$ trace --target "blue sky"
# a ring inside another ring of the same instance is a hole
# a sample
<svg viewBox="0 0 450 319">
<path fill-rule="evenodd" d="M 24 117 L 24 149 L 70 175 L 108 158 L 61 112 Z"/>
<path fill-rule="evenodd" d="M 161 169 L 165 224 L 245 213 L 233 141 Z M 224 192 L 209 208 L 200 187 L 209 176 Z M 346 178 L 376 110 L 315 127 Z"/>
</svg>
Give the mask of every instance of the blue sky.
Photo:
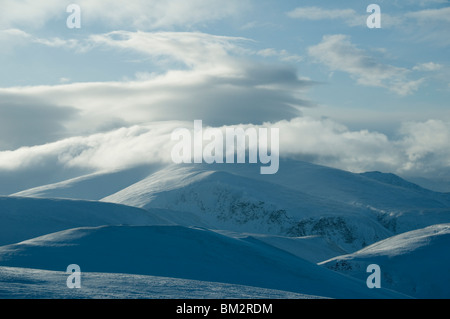
<svg viewBox="0 0 450 319">
<path fill-rule="evenodd" d="M 141 0 L 117 1 L 4 0 L 0 13 L 0 170 L 10 170 L 42 164 L 43 158 L 52 158 L 67 168 L 64 155 L 75 139 L 80 150 L 69 156 L 71 165 L 89 166 L 96 160 L 79 158 L 85 147 L 95 154 L 86 139 L 104 138 L 121 130 L 139 126 L 145 131 L 151 123 L 165 122 L 164 135 L 177 121 L 188 122 L 198 118 L 210 125 L 260 125 L 265 122 L 279 127 L 285 155 L 311 159 L 319 163 L 356 171 L 379 169 L 413 176 L 442 177 L 442 172 L 450 172 L 450 151 L 446 150 L 450 137 L 450 36 L 450 1 L 430 0 L 379 1 L 237 1 L 199 0 L 145 1 Z M 381 7 L 381 29 L 368 29 L 366 7 L 373 2 Z M 81 7 L 81 29 L 68 29 L 66 8 L 72 2 Z M 17 159 L 17 166 L 6 163 L 12 156 Z"/>
</svg>

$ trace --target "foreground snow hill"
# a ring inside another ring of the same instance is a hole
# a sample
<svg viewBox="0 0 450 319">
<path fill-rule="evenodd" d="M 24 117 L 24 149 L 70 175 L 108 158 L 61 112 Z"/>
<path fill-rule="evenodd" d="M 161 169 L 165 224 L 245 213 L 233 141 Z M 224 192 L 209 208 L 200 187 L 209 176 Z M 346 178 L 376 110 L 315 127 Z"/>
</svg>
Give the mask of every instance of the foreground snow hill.
<svg viewBox="0 0 450 319">
<path fill-rule="evenodd" d="M 86 226 L 117 225 L 123 224 L 138 225 L 171 224 L 159 216 L 163 215 L 155 210 L 151 212 L 137 208 L 116 204 L 91 201 L 73 200 L 51 199 L 22 198 L 18 197 L 6 197 L 0 196 L 0 245 L 10 244 L 50 233 L 72 228 Z"/>
<path fill-rule="evenodd" d="M 78 264 L 83 272 L 119 273 L 145 275 L 235 284 L 287 291 L 310 295 L 340 298 L 404 298 L 405 296 L 389 290 L 382 289 L 372 290 L 368 289 L 364 282 L 345 276 L 304 260 L 284 251 L 250 238 L 236 239 L 205 229 L 176 226 L 104 226 L 72 229 L 50 234 L 19 243 L 0 247 L 0 266 L 19 267 L 59 271 L 64 270 L 70 264 Z"/>
<path fill-rule="evenodd" d="M 382 287 L 390 288 L 417 298 L 450 298 L 450 224 L 440 224 L 408 232 L 383 240 L 354 253 L 333 258 L 319 264 L 331 269 L 361 279 L 367 277 L 364 272 L 368 264 L 378 264 L 381 269 L 381 283 Z"/>
<path fill-rule="evenodd" d="M 321 297 L 270 289 L 238 285 L 163 277 L 113 273 L 92 273 L 82 272 L 81 289 L 67 289 L 66 282 L 68 275 L 63 271 L 52 271 L 14 267 L 0 267 L 0 299 L 81 299 L 85 298 L 94 299 L 199 299 L 207 298 L 212 299 L 317 299 Z"/>
</svg>

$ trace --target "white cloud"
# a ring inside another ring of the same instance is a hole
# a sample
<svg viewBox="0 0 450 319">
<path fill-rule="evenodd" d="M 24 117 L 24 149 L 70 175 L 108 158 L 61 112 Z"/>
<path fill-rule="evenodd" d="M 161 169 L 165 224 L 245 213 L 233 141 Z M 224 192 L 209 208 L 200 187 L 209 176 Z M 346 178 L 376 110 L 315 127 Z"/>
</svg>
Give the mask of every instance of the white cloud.
<svg viewBox="0 0 450 319">
<path fill-rule="evenodd" d="M 448 147 L 450 144 L 450 123 L 439 120 L 429 120 L 424 122 L 409 122 L 403 124 L 400 131 L 404 138 L 397 144 L 404 150 L 406 157 L 405 162 L 402 169 L 407 172 L 420 172 L 420 174 L 432 174 L 437 175 L 450 167 L 450 151 Z"/>
<path fill-rule="evenodd" d="M 443 7 L 445 8 L 433 9 L 428 9 L 417 11 L 405 12 L 402 17 L 403 19 L 402 29 L 408 37 L 409 41 L 430 43 L 435 46 L 441 48 L 450 45 L 450 37 L 445 35 L 445 30 L 450 29 L 450 7 Z"/>
<path fill-rule="evenodd" d="M 367 27 L 366 21 L 369 14 L 364 11 L 359 13 L 353 9 L 329 9 L 313 6 L 311 7 L 298 7 L 291 11 L 287 12 L 288 17 L 296 19 L 317 21 L 322 20 L 340 20 L 350 27 Z M 394 26 L 401 23 L 401 18 L 393 16 L 382 11 L 381 19 L 383 28 Z"/>
<path fill-rule="evenodd" d="M 401 129 L 401 133 L 406 137 L 403 142 L 407 149 L 407 154 L 410 160 L 422 159 L 426 154 L 433 153 L 450 153 L 447 149 L 450 142 L 450 133 L 448 123 L 438 120 L 430 120 L 421 123 L 411 122 L 404 123 Z M 446 160 L 450 164 L 450 158 Z"/>
<path fill-rule="evenodd" d="M 54 18 L 59 15 L 66 16 L 65 7 L 68 3 L 65 3 L 58 0 L 46 0 L 42 1 L 24 0 L 5 0 L 1 2 L 0 19 L 0 28 L 19 28 L 23 27 L 40 28 L 44 26 L 49 20 Z"/>
<path fill-rule="evenodd" d="M 324 20 L 335 19 L 344 20 L 348 25 L 352 26 L 361 25 L 361 15 L 358 15 L 356 11 L 352 9 L 326 9 L 318 7 L 312 6 L 314 7 L 298 7 L 286 14 L 291 18 L 309 20 Z M 364 17 L 363 19 L 365 24 Z"/>
<path fill-rule="evenodd" d="M 308 53 L 318 62 L 324 64 L 333 71 L 342 71 L 347 73 L 355 79 L 357 83 L 365 86 L 384 87 L 400 95 L 408 95 L 413 93 L 420 85 L 424 79 L 408 80 L 407 75 L 411 72 L 407 69 L 398 67 L 380 62 L 365 51 L 355 46 L 347 35 L 337 34 L 339 35 L 326 35 L 319 44 L 308 48 Z"/>
<path fill-rule="evenodd" d="M 238 44 L 251 41 L 244 38 L 234 37 L 219 36 L 198 32 L 141 32 L 115 31 L 106 34 L 92 35 L 86 43 L 90 46 L 94 45 L 97 46 L 101 45 L 111 48 L 138 52 L 147 56 L 156 58 L 163 57 L 169 57 L 173 60 L 184 63 L 189 68 L 204 66 L 208 68 L 215 66 L 231 64 L 233 59 L 230 55 L 245 50 Z"/>
<path fill-rule="evenodd" d="M 42 38 L 36 37 L 32 36 L 34 37 L 30 37 L 30 41 L 39 44 L 44 45 L 50 47 L 58 48 L 59 47 L 70 49 L 80 49 L 81 47 L 79 41 L 74 39 L 62 39 L 57 37 L 49 38 Z"/>
<path fill-rule="evenodd" d="M 71 82 L 71 79 L 67 77 L 61 77 L 60 79 L 59 77 L 59 82 L 62 83 L 66 83 Z"/>
<path fill-rule="evenodd" d="M 280 156 L 309 160 L 321 164 L 358 172 L 372 170 L 378 170 L 413 175 L 418 172 L 433 174 L 450 167 L 450 151 L 447 146 L 450 142 L 450 123 L 438 120 L 404 123 L 400 129 L 398 139 L 390 139 L 384 134 L 365 130 L 353 131 L 342 125 L 330 120 L 320 120 L 309 117 L 293 118 L 288 121 L 268 122 L 261 125 L 240 125 L 244 129 L 248 127 L 269 127 L 279 128 L 280 136 Z M 193 122 L 164 121 L 118 129 L 104 133 L 99 133 L 83 137 L 74 137 L 43 145 L 21 148 L 14 151 L 0 151 L 0 175 L 10 172 L 23 173 L 25 177 L 27 172 L 52 172 L 51 176 L 57 176 L 68 170 L 96 171 L 132 167 L 143 164 L 160 163 L 171 163 L 171 151 L 174 144 L 170 137 L 173 130 L 178 127 L 192 128 Z M 228 126 L 222 126 L 223 131 Z"/>
<path fill-rule="evenodd" d="M 175 122 L 171 123 L 153 123 L 147 126 L 134 126 L 126 128 L 122 128 L 105 133 L 98 133 L 93 135 L 73 137 L 50 143 L 29 147 L 23 147 L 13 151 L 0 151 L 0 178 L 2 182 L 0 186 L 0 193 L 5 194 L 14 193 L 22 189 L 59 181 L 98 171 L 105 171 L 138 166 L 145 163 L 159 163 L 167 161 L 167 154 L 170 154 L 170 134 L 179 124 Z"/>
<path fill-rule="evenodd" d="M 427 9 L 416 11 L 412 11 L 393 15 L 383 10 L 383 6 L 381 6 L 381 22 L 382 28 L 396 27 L 400 27 L 404 29 L 410 29 L 409 25 L 412 19 L 419 23 L 421 27 L 427 28 L 431 25 L 447 25 L 450 21 L 450 7 Z M 287 12 L 287 16 L 291 18 L 297 19 L 314 21 L 327 20 L 339 20 L 351 27 L 366 27 L 366 21 L 369 13 L 364 12 L 358 12 L 353 9 L 348 8 L 344 9 L 333 9 L 323 8 L 315 6 L 309 7 L 298 7 L 291 11 Z M 448 1 L 436 0 L 430 1 L 419 1 L 420 6 L 430 5 L 436 3 L 448 3 Z M 404 7 L 404 0 L 399 6 Z M 413 3 L 418 1 L 409 1 Z"/>
<path fill-rule="evenodd" d="M 61 118 L 65 128 L 64 134 L 84 134 L 119 126 L 136 124 L 159 120 L 168 120 L 172 119 L 185 120 L 203 119 L 207 123 L 218 124 L 233 123 L 237 121 L 247 121 L 256 123 L 271 119 L 292 118 L 300 113 L 290 105 L 307 106 L 307 102 L 296 96 L 298 89 L 309 82 L 297 78 L 294 72 L 289 69 L 248 66 L 238 74 L 214 74 L 198 71 L 172 71 L 145 81 L 119 82 L 76 83 L 63 85 L 7 88 L 0 90 L 1 99 L 8 95 L 10 102 L 26 100 L 27 105 L 39 113 L 40 105 L 45 105 L 56 110 L 62 105 L 77 111 L 77 117 Z M 9 134 L 3 135 L 1 140 L 8 139 L 16 134 L 12 125 Z M 6 113 L 2 119 L 6 121 L 11 120 L 11 113 Z M 277 90 L 276 85 L 283 89 Z"/>
<path fill-rule="evenodd" d="M 31 37 L 31 35 L 19 29 L 5 29 L 0 31 L 0 53 L 5 53 L 9 54 L 13 52 L 13 49 L 17 46 L 22 46 L 28 44 Z"/>
<path fill-rule="evenodd" d="M 147 29 L 152 29 L 164 27 L 183 26 L 192 26 L 203 23 L 212 21 L 239 14 L 250 6 L 247 0 L 241 1 L 233 0 L 229 1 L 211 0 L 196 0 L 188 1 L 180 0 L 162 1 L 136 0 L 128 1 L 126 5 L 122 1 L 118 0 L 108 1 L 106 5 L 104 1 L 81 0 L 80 5 L 86 7 L 86 11 L 93 12 L 92 18 L 100 19 L 115 26 L 120 25 L 132 25 L 138 28 Z"/>
<path fill-rule="evenodd" d="M 38 117 L 40 105 L 45 106 L 45 110 L 65 108 L 74 112 L 61 114 L 57 131 L 51 139 L 48 134 L 42 135 L 41 143 L 51 142 L 56 138 L 84 134 L 90 134 L 119 127 L 161 120 L 187 120 L 202 119 L 205 123 L 218 125 L 235 123 L 237 121 L 259 123 L 269 120 L 289 119 L 299 115 L 298 107 L 312 105 L 301 97 L 302 91 L 314 83 L 298 77 L 295 69 L 289 66 L 262 63 L 251 61 L 244 55 L 248 51 L 239 44 L 248 42 L 243 38 L 224 37 L 195 32 L 191 33 L 157 32 L 153 33 L 121 31 L 92 36 L 81 42 L 81 49 L 86 46 L 90 51 L 96 48 L 129 50 L 156 59 L 167 59 L 171 62 L 182 62 L 185 66 L 179 70 L 170 70 L 163 74 L 138 73 L 137 79 L 111 82 L 73 83 L 55 85 L 1 88 L 0 97 L 5 103 L 5 111 L 2 119 L 10 124 L 15 117 L 8 105 L 18 105 L 26 109 L 31 108 Z M 35 134 L 32 139 L 12 140 L 8 137 L 18 135 L 13 125 L 9 125 L 7 132 L 0 137 L 0 148 L 22 146 L 19 141 L 25 141 L 25 145 L 34 145 L 40 134 Z M 60 45 L 59 40 L 48 44 L 41 41 L 45 45 Z"/>
<path fill-rule="evenodd" d="M 417 65 L 413 67 L 413 70 L 420 71 L 431 72 L 441 70 L 443 67 L 443 65 L 436 63 L 432 62 L 428 62 L 428 63 L 417 64 Z"/>
<path fill-rule="evenodd" d="M 81 41 L 74 39 L 62 39 L 57 37 L 47 38 L 38 37 L 31 34 L 20 29 L 5 29 L 0 31 L 0 52 L 7 53 L 12 53 L 14 48 L 17 46 L 28 46 L 31 44 L 36 44 L 43 45 L 48 47 L 57 48 L 62 48 L 74 50 L 80 52 L 88 50 L 92 45 L 87 42 L 82 43 Z"/>
<path fill-rule="evenodd" d="M 434 9 L 429 9 L 413 12 L 409 12 L 405 14 L 406 17 L 411 18 L 417 19 L 420 22 L 425 23 L 437 23 L 441 22 L 450 23 L 450 7 L 444 7 L 446 8 Z"/>
<path fill-rule="evenodd" d="M 257 55 L 264 57 L 278 57 L 281 61 L 290 62 L 299 62 L 303 60 L 303 57 L 295 54 L 292 54 L 285 50 L 277 50 L 273 48 L 268 48 L 257 51 Z"/>
<path fill-rule="evenodd" d="M 115 29 L 132 27 L 146 30 L 160 28 L 168 28 L 180 26 L 193 26 L 239 14 L 248 8 L 250 3 L 246 0 L 242 1 L 232 0 L 225 1 L 213 0 L 193 0 L 189 1 L 179 0 L 164 1 L 154 0 L 129 0 L 125 2 L 120 0 L 79 0 L 75 2 L 81 7 L 82 25 L 93 25 L 99 23 L 105 26 L 114 27 Z M 63 21 L 67 18 L 66 7 L 71 3 L 58 0 L 43 0 L 39 1 L 29 0 L 3 0 L 1 4 L 0 17 L 0 28 L 40 28 L 44 26 L 51 20 L 59 19 Z"/>
</svg>

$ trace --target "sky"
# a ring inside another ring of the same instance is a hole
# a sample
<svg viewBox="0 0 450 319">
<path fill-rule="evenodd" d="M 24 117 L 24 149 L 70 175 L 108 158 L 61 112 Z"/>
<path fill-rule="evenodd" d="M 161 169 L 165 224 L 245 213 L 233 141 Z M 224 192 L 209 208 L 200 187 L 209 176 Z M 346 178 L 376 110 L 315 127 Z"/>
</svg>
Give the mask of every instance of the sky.
<svg viewBox="0 0 450 319">
<path fill-rule="evenodd" d="M 450 2 L 441 0 L 337 1 L 210 0 L 170 1 L 135 0 L 121 1 L 2 0 L 0 13 L 0 176 L 4 184 L 20 177 L 29 179 L 28 186 L 57 181 L 84 173 L 170 160 L 170 133 L 177 127 L 189 127 L 196 118 L 209 126 L 275 127 L 280 129 L 280 156 L 299 159 L 356 172 L 376 170 L 395 173 L 405 177 L 422 177 L 450 185 L 450 36 Z M 369 28 L 367 7 L 373 3 L 380 6 L 381 28 Z M 72 3 L 80 7 L 80 28 L 69 28 L 66 22 L 71 13 L 65 10 Z"/>
</svg>

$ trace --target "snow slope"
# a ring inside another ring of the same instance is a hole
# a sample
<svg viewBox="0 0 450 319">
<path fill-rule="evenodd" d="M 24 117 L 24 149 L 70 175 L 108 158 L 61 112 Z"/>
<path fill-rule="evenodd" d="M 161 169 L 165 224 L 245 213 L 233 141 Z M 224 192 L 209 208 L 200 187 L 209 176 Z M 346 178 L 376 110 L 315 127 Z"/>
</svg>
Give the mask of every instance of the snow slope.
<svg viewBox="0 0 450 319">
<path fill-rule="evenodd" d="M 114 193 L 137 182 L 152 172 L 161 167 L 156 165 L 141 166 L 120 170 L 101 172 L 85 175 L 53 184 L 40 186 L 15 193 L 10 196 L 45 198 L 61 198 L 74 199 L 97 200 Z"/>
<path fill-rule="evenodd" d="M 294 255 L 314 263 L 317 263 L 343 253 L 345 252 L 335 244 L 323 237 L 319 236 L 290 237 L 282 236 L 275 236 L 260 234 L 249 234 L 250 237 L 286 251 Z"/>
<path fill-rule="evenodd" d="M 367 263 L 379 263 L 382 269 L 383 286 L 417 297 L 448 296 L 447 277 L 439 275 L 449 269 L 446 234 L 439 225 L 450 223 L 450 195 L 427 190 L 392 174 L 373 172 L 358 174 L 293 160 L 281 160 L 279 173 L 272 175 L 259 175 L 260 165 L 240 164 L 233 165 L 215 164 L 170 165 L 163 167 L 143 167 L 115 172 L 92 174 L 18 193 L 32 197 L 54 197 L 102 199 L 98 201 L 0 197 L 0 245 L 15 244 L 0 247 L 0 265 L 61 270 L 70 263 L 83 263 L 82 270 L 106 273 L 122 273 L 257 286 L 310 295 L 345 298 L 349 297 L 380 297 L 385 291 L 368 290 L 365 284 Z M 334 270 L 342 271 L 360 280 L 348 282 L 333 272 L 317 273 L 317 269 L 328 270 L 314 264 L 323 261 Z M 371 249 L 383 243 L 383 255 L 375 255 Z M 332 266 L 333 257 L 342 258 L 345 263 Z M 96 227 L 103 225 L 130 225 L 147 227 L 116 226 L 112 227 Z M 264 280 L 256 277 L 270 273 Z M 182 226 L 149 226 L 147 225 L 176 225 Z M 351 269 L 345 265 L 354 262 Z M 356 256 L 365 262 L 361 265 Z M 73 255 L 78 261 L 70 260 Z"/>
<path fill-rule="evenodd" d="M 302 236 L 319 235 L 333 242 L 347 252 L 355 251 L 375 242 L 398 233 L 439 223 L 450 222 L 450 202 L 446 195 L 412 187 L 393 185 L 360 175 L 296 161 L 282 162 L 286 171 L 291 166 L 293 173 L 279 173 L 269 177 L 251 173 L 256 167 L 249 165 L 171 165 L 112 195 L 106 197 L 101 201 L 120 203 L 145 209 L 162 208 L 174 211 L 187 212 L 197 220 L 201 220 L 207 227 L 239 231 L 297 237 Z M 184 225 L 190 224 L 187 219 Z M 395 208 L 390 204 L 395 202 Z"/>
<path fill-rule="evenodd" d="M 450 222 L 450 195 L 431 191 L 406 181 L 395 175 L 376 172 L 358 174 L 295 160 L 281 160 L 279 172 L 274 175 L 261 175 L 259 171 L 260 165 L 244 164 L 191 164 L 141 167 L 107 174 L 94 174 L 17 193 L 23 196 L 40 197 L 60 197 L 86 199 L 98 199 L 104 194 L 102 201 L 119 203 L 142 208 L 162 208 L 185 213 L 170 216 L 184 225 L 197 225 L 251 232 L 260 232 L 280 235 L 297 236 L 320 235 L 338 243 L 340 247 L 348 251 L 354 251 L 374 242 L 392 235 L 436 224 Z"/>
<path fill-rule="evenodd" d="M 342 249 L 332 242 L 321 236 L 313 236 L 293 237 L 251 233 L 241 233 L 224 230 L 212 230 L 214 231 L 233 238 L 257 240 L 283 250 L 303 259 L 307 260 L 313 263 L 317 263 L 346 253 Z"/>
<path fill-rule="evenodd" d="M 389 185 L 396 186 L 400 188 L 408 189 L 432 196 L 433 192 L 422 187 L 418 185 L 408 181 L 394 174 L 390 173 L 384 173 L 377 171 L 370 172 L 360 173 L 360 175 Z"/>
<path fill-rule="evenodd" d="M 364 272 L 369 264 L 378 264 L 381 269 L 381 286 L 419 298 L 450 298 L 450 224 L 435 225 L 401 234 L 376 243 L 352 254 L 336 257 L 319 264 L 331 269 L 361 279 L 368 276 Z"/>
<path fill-rule="evenodd" d="M 179 166 L 172 166 L 153 174 L 143 180 L 103 200 L 147 209 L 164 208 L 173 211 L 187 212 L 195 216 L 210 228 L 248 232 L 292 236 L 321 235 L 328 238 L 347 251 L 353 251 L 362 247 L 367 243 L 371 243 L 393 234 L 377 222 L 371 211 L 366 209 L 366 214 L 361 213 L 362 209 L 336 202 L 330 199 L 323 199 L 277 185 L 219 171 L 205 171 Z"/>
<path fill-rule="evenodd" d="M 91 201 L 52 199 L 43 199 L 12 197 L 4 197 L 0 196 L 0 246 L 17 242 L 54 232 L 75 227 L 128 224 L 137 225 L 171 224 L 159 216 L 163 214 L 161 214 L 123 205 Z"/>
<path fill-rule="evenodd" d="M 86 298 L 93 299 L 202 299 L 206 298 L 215 299 L 317 299 L 322 297 L 301 294 L 284 291 L 254 287 L 174 278 L 128 274 L 108 273 L 95 273 L 81 272 L 81 289 L 67 289 L 66 281 L 69 275 L 62 271 L 52 271 L 13 267 L 0 267 L 0 299 L 82 299 Z"/>
<path fill-rule="evenodd" d="M 266 244 L 250 239 L 236 239 L 204 229 L 178 226 L 104 226 L 71 229 L 39 237 L 16 244 L 0 247 L 0 266 L 33 268 L 47 270 L 61 270 L 74 263 L 80 266 L 82 272 L 121 273 L 166 277 L 235 284 L 288 291 L 310 295 L 341 298 L 385 298 L 406 297 L 392 291 L 382 289 L 374 291 L 367 288 L 364 282 L 341 275 Z"/>
<path fill-rule="evenodd" d="M 337 169 L 295 160 L 280 159 L 280 168 L 276 175 L 260 175 L 260 164 L 184 164 L 179 166 L 186 169 L 186 177 L 197 172 L 219 171 L 267 182 L 278 185 L 322 198 L 365 206 L 370 206 L 380 210 L 403 210 L 423 208 L 444 209 L 450 207 L 450 194 L 430 191 L 407 181 L 395 175 L 376 172 L 357 174 Z M 92 174 L 72 179 L 67 181 L 26 190 L 16 193 L 23 196 L 38 197 L 66 197 L 80 199 L 96 199 L 102 195 L 107 196 L 119 191 L 125 187 L 144 179 L 155 173 L 161 176 L 164 171 L 169 172 L 174 165 L 169 164 L 165 166 L 144 166 L 113 172 Z M 97 189 L 100 184 L 102 190 Z M 156 173 L 160 170 L 161 174 Z"/>
</svg>

